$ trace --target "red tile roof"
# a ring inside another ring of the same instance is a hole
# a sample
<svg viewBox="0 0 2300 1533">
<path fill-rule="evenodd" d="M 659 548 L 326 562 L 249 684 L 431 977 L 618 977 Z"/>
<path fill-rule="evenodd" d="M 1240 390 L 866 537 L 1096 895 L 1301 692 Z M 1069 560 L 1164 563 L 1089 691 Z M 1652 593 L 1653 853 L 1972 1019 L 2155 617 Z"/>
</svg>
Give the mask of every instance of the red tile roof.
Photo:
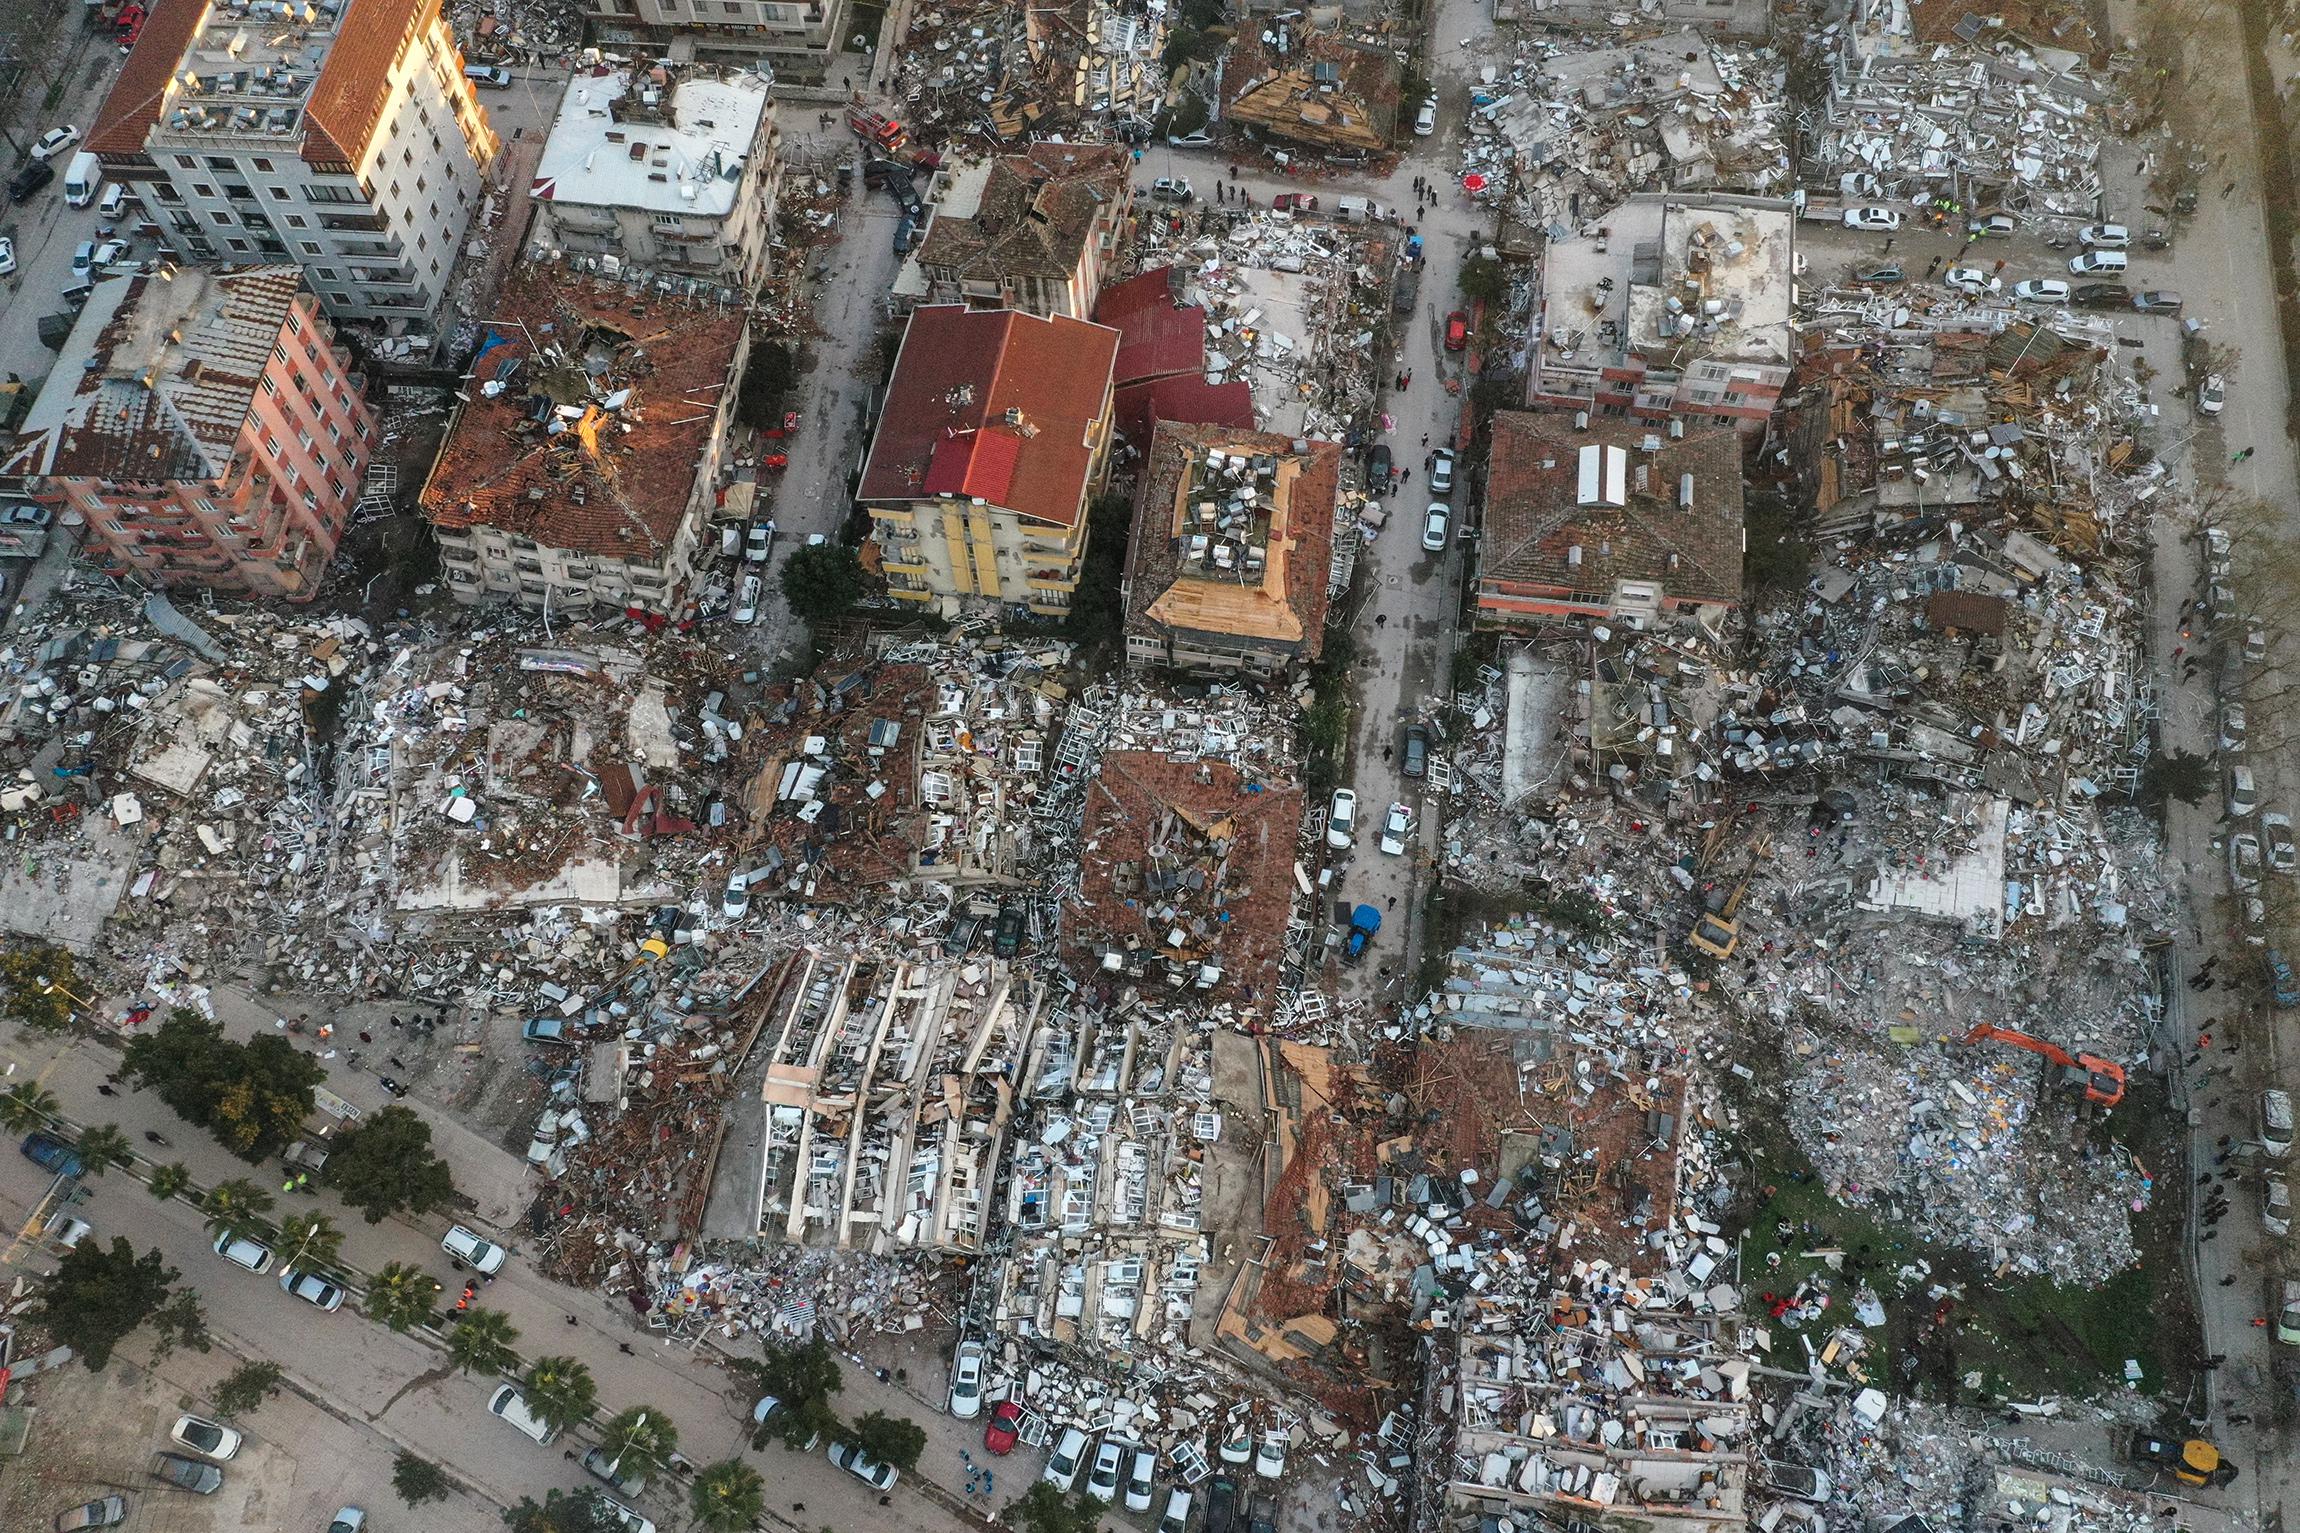
<svg viewBox="0 0 2300 1533">
<path fill-rule="evenodd" d="M 390 70 L 409 40 L 440 17 L 440 0 L 351 0 L 306 105 L 301 158 L 310 163 L 356 164 L 382 118 L 390 96 Z"/>
<path fill-rule="evenodd" d="M 143 153 L 146 136 L 159 118 L 167 87 L 208 10 L 208 0 L 153 0 L 131 53 L 105 99 L 86 142 L 86 148 L 100 155 L 133 155 Z"/>
<path fill-rule="evenodd" d="M 898 502 L 927 498 L 954 481 L 971 494 L 1032 520 L 1068 527 L 1079 517 L 1093 467 L 1095 426 L 1110 385 L 1119 336 L 1103 326 L 1063 317 L 1045 318 L 1008 310 L 976 311 L 946 304 L 919 308 L 911 316 L 859 492 L 863 502 Z M 1003 492 L 995 497 L 972 485 L 993 483 L 1009 451 L 1013 457 Z M 948 446 L 978 435 L 994 439 L 964 449 Z"/>
<path fill-rule="evenodd" d="M 947 437 L 935 444 L 924 488 L 927 494 L 978 497 L 995 504 L 1003 504 L 1012 484 L 1023 441 L 1018 434 L 999 426 L 962 435 Z"/>
<path fill-rule="evenodd" d="M 1216 425 L 1251 431 L 1256 425 L 1251 386 L 1239 378 L 1216 384 L 1194 375 L 1170 377 L 1120 387 L 1113 404 L 1118 429 L 1132 444 L 1146 443 L 1159 422 Z"/>
<path fill-rule="evenodd" d="M 1120 387 L 1145 380 L 1203 371 L 1207 312 L 1198 305 L 1180 305 L 1176 298 L 1183 285 L 1180 268 L 1162 267 L 1103 290 L 1096 305 L 1094 320 L 1119 330 L 1121 338 L 1114 374 Z"/>
</svg>

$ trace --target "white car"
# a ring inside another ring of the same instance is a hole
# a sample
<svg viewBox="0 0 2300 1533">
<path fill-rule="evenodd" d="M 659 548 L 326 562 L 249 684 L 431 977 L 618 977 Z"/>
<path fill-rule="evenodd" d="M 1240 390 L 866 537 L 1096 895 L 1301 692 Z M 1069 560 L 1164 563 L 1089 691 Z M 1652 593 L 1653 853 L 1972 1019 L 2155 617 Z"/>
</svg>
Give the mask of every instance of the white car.
<svg viewBox="0 0 2300 1533">
<path fill-rule="evenodd" d="M 1434 95 L 1424 100 L 1417 113 L 1414 128 L 1415 136 L 1432 136 L 1435 131 L 1438 102 Z"/>
<path fill-rule="evenodd" d="M 127 258 L 131 247 L 127 241 L 114 238 L 103 242 L 96 247 L 93 256 L 93 268 L 99 271 Z"/>
<path fill-rule="evenodd" d="M 1844 209 L 1842 220 L 1844 227 L 1861 230 L 1892 231 L 1901 228 L 1902 214 L 1896 209 L 1871 205 Z"/>
<path fill-rule="evenodd" d="M 366 1525 L 366 1515 L 362 1508 L 355 1506 L 346 1506 L 339 1509 L 328 1526 L 327 1533 L 362 1533 Z"/>
<path fill-rule="evenodd" d="M 2069 283 L 2060 279 L 2026 279 L 2015 284 L 2012 290 L 2014 297 L 2020 301 L 2041 304 L 2064 305 L 2068 303 L 2071 289 Z"/>
<path fill-rule="evenodd" d="M 1428 507 L 1421 541 L 1424 549 L 1433 552 L 1443 551 L 1447 547 L 1450 530 L 1450 508 L 1442 503 L 1433 502 Z"/>
<path fill-rule="evenodd" d="M 1357 796 L 1352 789 L 1336 789 L 1330 801 L 1325 841 L 1329 847 L 1338 850 L 1350 848 L 1354 843 L 1354 829 L 1357 805 Z"/>
<path fill-rule="evenodd" d="M 177 1418 L 170 1434 L 173 1441 L 211 1460 L 228 1461 L 238 1452 L 244 1440 L 239 1431 L 209 1419 L 187 1414 Z"/>
<path fill-rule="evenodd" d="M 1187 1533 L 1192 1507 L 1193 1496 L 1187 1489 L 1172 1489 L 1169 1494 L 1165 1509 L 1160 1517 L 1156 1533 Z"/>
<path fill-rule="evenodd" d="M 1285 1472 L 1288 1442 L 1285 1432 L 1273 1429 L 1263 1434 L 1254 1462 L 1254 1471 L 1258 1477 L 1273 1479 L 1281 1478 Z"/>
<path fill-rule="evenodd" d="M 1762 1464 L 1763 1479 L 1768 1488 L 1800 1500 L 1817 1503 L 1826 1503 L 1831 1499 L 1833 1486 L 1825 1471 L 1805 1465 L 1775 1460 L 1764 1460 Z"/>
<path fill-rule="evenodd" d="M 736 624 L 749 625 L 757 620 L 764 585 L 757 575 L 747 575 L 742 580 L 732 616 Z"/>
<path fill-rule="evenodd" d="M 31 158 L 35 161 L 49 161 L 80 142 L 81 135 L 76 126 L 67 124 L 52 129 L 43 134 L 32 147 Z"/>
<path fill-rule="evenodd" d="M 1065 1430 L 1043 1470 L 1042 1478 L 1067 1496 L 1078 1477 L 1086 1451 L 1088 1439 L 1082 1430 L 1073 1427 Z"/>
<path fill-rule="evenodd" d="M 74 279 L 85 280 L 91 276 L 95 262 L 97 246 L 95 241 L 83 241 L 76 246 L 72 257 L 70 270 Z"/>
<path fill-rule="evenodd" d="M 633 1509 L 609 1497 L 593 1493 L 594 1504 L 605 1511 L 617 1521 L 625 1533 L 657 1533 L 656 1526 L 652 1521 Z"/>
<path fill-rule="evenodd" d="M 2125 249 L 2130 243 L 2131 236 L 2128 227 L 2111 223 L 2087 225 L 2079 231 L 2079 242 L 2089 247 L 2100 249 Z"/>
<path fill-rule="evenodd" d="M 1105 1440 L 1098 1449 L 1085 1489 L 1085 1494 L 1093 1499 L 1106 1505 L 1115 1501 L 1124 1453 L 1122 1445 L 1115 1440 Z"/>
<path fill-rule="evenodd" d="M 1948 269 L 1942 276 L 1943 283 L 1955 290 L 1974 296 L 2001 292 L 2002 280 L 1981 268 L 1957 266 Z"/>
<path fill-rule="evenodd" d="M 12 239 L 0 235 L 0 276 L 12 275 L 18 268 Z"/>
<path fill-rule="evenodd" d="M 1442 496 L 1450 494 L 1454 488 L 1455 456 L 1451 449 L 1440 448 L 1433 453 L 1428 488 L 1432 494 Z"/>
<path fill-rule="evenodd" d="M 442 1238 L 441 1247 L 447 1254 L 483 1275 L 493 1275 L 503 1267 L 507 1254 L 504 1249 L 485 1240 L 464 1226 L 454 1225 Z"/>
<path fill-rule="evenodd" d="M 737 871 L 729 876 L 722 895 L 722 912 L 727 920 L 739 920 L 746 914 L 750 901 L 748 872 Z"/>
<path fill-rule="evenodd" d="M 1379 846 L 1382 853 L 1395 856 L 1403 854 L 1415 829 L 1412 812 L 1406 804 L 1397 801 L 1390 806 L 1381 828 Z"/>
<path fill-rule="evenodd" d="M 289 1267 L 282 1270 L 280 1285 L 283 1291 L 327 1312 L 333 1312 L 341 1307 L 345 1294 L 339 1286 L 316 1274 Z"/>
<path fill-rule="evenodd" d="M 2246 664 L 2257 664 L 2264 660 L 2267 652 L 2266 628 L 2255 619 L 2247 619 L 2247 630 L 2242 649 L 2242 658 Z"/>
<path fill-rule="evenodd" d="M 2228 853 L 2229 873 L 2232 885 L 2237 891 L 2247 891 L 2258 888 L 2262 858 L 2259 838 L 2247 831 L 2231 834 L 2229 841 Z"/>
<path fill-rule="evenodd" d="M 260 1276 L 269 1271 L 273 1260 L 273 1251 L 261 1242 L 242 1236 L 232 1236 L 228 1232 L 217 1236 L 211 1248 L 226 1260 Z"/>
<path fill-rule="evenodd" d="M 765 525 L 754 525 L 748 530 L 745 549 L 745 561 L 754 564 L 763 564 L 769 559 L 773 535 Z"/>
<path fill-rule="evenodd" d="M 959 1343 L 953 1363 L 948 1408 L 950 1415 L 961 1420 L 971 1420 L 979 1416 L 983 1403 L 983 1378 L 985 1363 L 985 1347 L 979 1339 L 969 1338 Z"/>
<path fill-rule="evenodd" d="M 2244 703 L 2232 701 L 2222 705 L 2219 727 L 2219 745 L 2223 751 L 2234 751 L 2242 749 L 2245 741 L 2247 726 L 2247 717 Z"/>
<path fill-rule="evenodd" d="M 2223 375 L 2215 373 L 2207 376 L 2197 391 L 2196 406 L 2199 413 L 2208 416 L 2218 415 L 2224 409 L 2226 388 Z"/>
<path fill-rule="evenodd" d="M 1156 1455 L 1151 1449 L 1141 1448 L 1134 1451 L 1127 1476 L 1124 1503 L 1129 1512 L 1147 1512 L 1151 1508 Z"/>
<path fill-rule="evenodd" d="M 1241 1423 L 1219 1443 L 1218 1456 L 1222 1462 L 1232 1464 L 1245 1464 L 1253 1457 L 1253 1440 L 1249 1423 Z"/>
<path fill-rule="evenodd" d="M 514 1385 L 504 1384 L 490 1397 L 488 1410 L 540 1445 L 547 1446 L 557 1438 L 558 1430 L 533 1413 L 521 1392 Z"/>
<path fill-rule="evenodd" d="M 2269 869 L 2281 875 L 2289 876 L 2300 870 L 2300 847 L 2295 846 L 2292 818 L 2284 813 L 2271 811 L 2261 815 L 2262 834 L 2266 845 L 2266 858 Z"/>
<path fill-rule="evenodd" d="M 887 1491 L 899 1480 L 899 1471 L 892 1466 L 871 1461 L 856 1445 L 840 1442 L 831 1444 L 826 1455 L 834 1465 L 856 1476 L 876 1490 Z"/>
</svg>

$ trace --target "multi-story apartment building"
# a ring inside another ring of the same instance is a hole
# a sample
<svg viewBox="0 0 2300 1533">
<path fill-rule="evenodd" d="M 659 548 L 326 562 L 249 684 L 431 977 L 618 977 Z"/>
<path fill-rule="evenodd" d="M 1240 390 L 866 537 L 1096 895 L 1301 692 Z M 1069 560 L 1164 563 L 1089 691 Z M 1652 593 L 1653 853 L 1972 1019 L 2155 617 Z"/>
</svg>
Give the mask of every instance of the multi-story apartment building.
<svg viewBox="0 0 2300 1533">
<path fill-rule="evenodd" d="M 846 0 L 584 0 L 591 38 L 609 49 L 637 43 L 653 50 L 682 47 L 698 57 L 746 62 L 771 58 L 778 73 L 801 82 L 822 82 L 843 41 L 840 30 L 847 16 Z"/>
<path fill-rule="evenodd" d="M 1104 482 L 1112 425 L 1117 331 L 1076 319 L 938 305 L 911 314 L 857 497 L 868 507 L 891 595 L 914 601 L 985 599 L 1026 606 L 1040 615 L 1066 614 L 1077 585 L 1088 536 L 1088 503 Z"/>
<path fill-rule="evenodd" d="M 748 327 L 742 307 L 644 292 L 545 263 L 522 267 L 482 324 L 487 338 L 473 364 L 474 377 L 449 428 L 419 501 L 440 542 L 450 592 L 463 601 L 511 600 L 548 612 L 618 608 L 662 617 L 677 611 L 719 483 L 720 464 L 747 350 Z"/>
<path fill-rule="evenodd" d="M 179 269 L 172 281 L 140 275 L 97 282 L 25 424 L 7 472 L 25 475 L 36 497 L 62 514 L 77 513 L 114 571 L 157 585 L 304 602 L 315 596 L 359 494 L 378 426 L 364 388 L 294 265 Z"/>
<path fill-rule="evenodd" d="M 1792 212 L 1786 202 L 1749 197 L 1639 193 L 1565 239 L 1552 239 L 1545 250 L 1539 336 L 1528 372 L 1527 403 L 1534 408 L 1566 410 L 1645 421 L 1727 426 L 1748 436 L 1764 433 L 1791 370 Z"/>
<path fill-rule="evenodd" d="M 1131 210 L 1130 157 L 1124 148 L 1050 142 L 1035 145 L 1026 153 L 976 162 L 944 173 L 931 228 L 915 256 L 916 270 L 898 279 L 897 298 L 922 294 L 929 303 L 1018 308 L 1034 314 L 1082 319 L 1093 315 L 1103 273 Z"/>
<path fill-rule="evenodd" d="M 532 196 L 537 215 L 531 245 L 572 254 L 614 257 L 611 268 L 717 276 L 747 291 L 767 272 L 773 223 L 779 137 L 769 105 L 770 74 L 657 63 L 640 70 L 598 69 L 579 72 L 570 82 L 533 177 Z"/>
<path fill-rule="evenodd" d="M 173 0 L 149 17 L 88 138 L 109 179 L 130 183 L 161 236 L 183 261 L 291 261 L 302 267 L 326 311 L 335 319 L 378 322 L 398 331 L 423 328 L 435 317 L 482 194 L 481 175 L 499 149 L 437 0 L 351 0 L 339 6 L 290 5 L 283 0 Z"/>
</svg>

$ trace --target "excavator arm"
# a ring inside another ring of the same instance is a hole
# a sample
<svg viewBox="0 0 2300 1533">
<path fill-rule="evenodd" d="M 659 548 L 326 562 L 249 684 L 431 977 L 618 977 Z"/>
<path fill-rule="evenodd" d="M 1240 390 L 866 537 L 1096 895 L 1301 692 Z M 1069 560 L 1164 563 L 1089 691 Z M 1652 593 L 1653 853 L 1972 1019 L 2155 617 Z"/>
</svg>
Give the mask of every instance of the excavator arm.
<svg viewBox="0 0 2300 1533">
<path fill-rule="evenodd" d="M 2081 1089 L 2088 1103 L 2114 1108 L 2122 1099 L 2126 1086 L 2125 1072 L 2115 1062 L 2090 1054 L 2071 1056 L 2065 1049 L 2033 1035 L 1984 1023 L 1975 1025 L 1965 1036 L 1965 1042 L 1995 1041 L 2036 1053 L 2060 1068 L 2062 1083 L 2072 1089 Z"/>
</svg>

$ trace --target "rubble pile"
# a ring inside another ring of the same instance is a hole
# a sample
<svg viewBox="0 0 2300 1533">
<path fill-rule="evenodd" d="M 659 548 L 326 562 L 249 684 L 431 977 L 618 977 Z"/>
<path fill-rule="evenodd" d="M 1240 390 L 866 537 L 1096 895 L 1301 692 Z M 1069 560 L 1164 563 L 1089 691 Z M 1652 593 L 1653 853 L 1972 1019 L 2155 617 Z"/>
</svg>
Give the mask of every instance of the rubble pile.
<svg viewBox="0 0 2300 1533">
<path fill-rule="evenodd" d="M 904 121 L 919 140 L 948 149 L 992 149 L 1033 139 L 1059 138 L 1090 143 L 1107 134 L 1140 139 L 1157 110 L 1165 85 L 1159 61 L 1167 36 L 1164 8 L 1131 9 L 1099 0 L 1073 0 L 1066 6 L 1022 9 L 992 4 L 943 4 L 912 13 L 890 90 L 905 102 Z"/>
</svg>

